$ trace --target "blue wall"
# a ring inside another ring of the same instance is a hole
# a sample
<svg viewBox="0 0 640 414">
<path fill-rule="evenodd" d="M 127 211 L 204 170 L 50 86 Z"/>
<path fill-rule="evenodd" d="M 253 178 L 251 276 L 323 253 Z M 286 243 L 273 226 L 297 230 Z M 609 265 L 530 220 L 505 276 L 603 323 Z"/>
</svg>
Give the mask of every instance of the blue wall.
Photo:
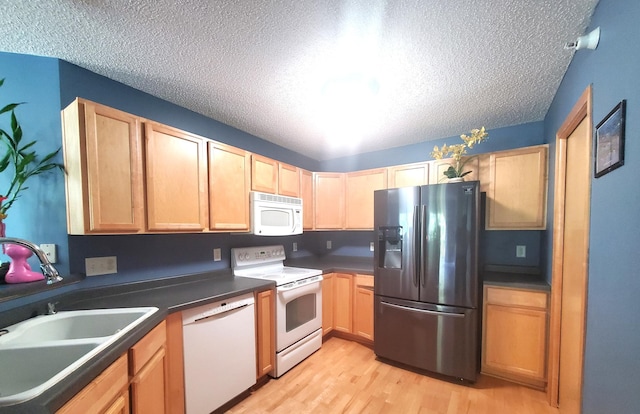
<svg viewBox="0 0 640 414">
<path fill-rule="evenodd" d="M 0 78 L 5 78 L 5 83 L 0 89 L 0 107 L 12 102 L 26 102 L 15 110 L 17 118 L 23 130 L 23 143 L 37 141 L 34 149 L 40 157 L 60 148 L 62 139 L 60 113 L 60 91 L 58 83 L 58 65 L 55 59 L 16 54 L 0 53 Z M 5 221 L 7 236 L 23 238 L 36 243 L 55 243 L 58 247 L 58 262 L 56 266 L 61 273 L 69 273 L 66 227 L 66 202 L 64 190 L 64 176 L 57 170 L 55 173 L 39 175 L 31 178 L 27 183 L 27 188 L 13 205 Z M 11 179 L 6 171 L 0 177 L 0 194 L 7 190 Z M 9 132 L 10 118 L 8 114 L 3 114 L 0 123 L 3 129 Z M 39 263 L 33 256 L 29 262 L 34 269 L 38 269 Z M 62 153 L 55 161 L 62 163 Z M 2 255 L 2 261 L 9 261 L 8 257 Z"/>
<path fill-rule="evenodd" d="M 548 142 L 555 143 L 555 133 L 583 91 L 589 84 L 593 84 L 593 115 L 594 127 L 620 100 L 627 99 L 626 126 L 625 165 L 598 179 L 592 178 L 588 292 L 583 400 L 583 413 L 588 414 L 615 413 L 640 413 L 640 359 L 637 354 L 640 349 L 640 331 L 637 320 L 640 313 L 640 255 L 637 250 L 640 243 L 640 215 L 638 211 L 640 195 L 637 173 L 640 162 L 640 92 L 638 77 L 640 62 L 640 29 L 638 25 L 640 18 L 640 2 L 632 1 L 600 0 L 593 16 L 589 30 L 599 26 L 602 32 L 598 48 L 593 51 L 585 50 L 577 52 L 565 76 L 545 119 L 545 135 Z"/>
</svg>

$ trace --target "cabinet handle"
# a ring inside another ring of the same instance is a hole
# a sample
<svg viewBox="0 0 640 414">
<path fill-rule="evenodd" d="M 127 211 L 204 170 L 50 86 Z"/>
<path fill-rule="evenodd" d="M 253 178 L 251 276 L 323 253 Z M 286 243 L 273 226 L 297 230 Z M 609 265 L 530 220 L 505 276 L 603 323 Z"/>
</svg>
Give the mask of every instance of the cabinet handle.
<svg viewBox="0 0 640 414">
<path fill-rule="evenodd" d="M 465 314 L 447 312 L 443 312 L 427 310 L 414 308 L 383 302 L 381 301 L 382 305 L 408 311 L 426 314 L 437 316 L 446 316 L 460 318 L 464 318 Z"/>
</svg>

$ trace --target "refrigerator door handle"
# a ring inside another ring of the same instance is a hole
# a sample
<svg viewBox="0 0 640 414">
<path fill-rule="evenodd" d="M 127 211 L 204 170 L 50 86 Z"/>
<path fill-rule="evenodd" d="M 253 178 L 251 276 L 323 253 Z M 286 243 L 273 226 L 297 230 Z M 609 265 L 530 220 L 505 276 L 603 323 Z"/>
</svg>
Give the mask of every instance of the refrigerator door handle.
<svg viewBox="0 0 640 414">
<path fill-rule="evenodd" d="M 459 318 L 464 318 L 465 314 L 447 312 L 443 312 L 427 310 L 414 308 L 383 302 L 381 302 L 381 305 L 414 312 L 438 316 L 447 316 Z"/>
<path fill-rule="evenodd" d="M 427 258 L 427 205 L 421 205 L 420 224 L 420 243 L 419 247 L 420 257 L 420 275 L 419 275 L 422 288 L 426 286 Z"/>
<path fill-rule="evenodd" d="M 413 226 L 414 232 L 414 252 L 421 252 L 421 238 L 422 236 L 420 224 L 420 206 L 415 205 L 414 208 Z M 414 254 L 415 265 L 414 278 L 414 286 L 418 287 L 422 268 L 422 254 Z"/>
</svg>

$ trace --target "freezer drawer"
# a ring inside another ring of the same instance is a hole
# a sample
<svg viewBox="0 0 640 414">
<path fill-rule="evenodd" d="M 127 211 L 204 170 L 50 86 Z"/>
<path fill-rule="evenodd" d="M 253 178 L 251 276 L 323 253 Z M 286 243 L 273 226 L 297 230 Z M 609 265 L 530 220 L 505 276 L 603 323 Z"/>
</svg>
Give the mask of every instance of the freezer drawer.
<svg viewBox="0 0 640 414">
<path fill-rule="evenodd" d="M 450 307 L 376 296 L 375 300 L 374 343 L 374 350 L 377 356 L 418 368 L 475 382 L 478 370 L 478 334 L 479 330 L 478 311 L 474 309 Z"/>
</svg>

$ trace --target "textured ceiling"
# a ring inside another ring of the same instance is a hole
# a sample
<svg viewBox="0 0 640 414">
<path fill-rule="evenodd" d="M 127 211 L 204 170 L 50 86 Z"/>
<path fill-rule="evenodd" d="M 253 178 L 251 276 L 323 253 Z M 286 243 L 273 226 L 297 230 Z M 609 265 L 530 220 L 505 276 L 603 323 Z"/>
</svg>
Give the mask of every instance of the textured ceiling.
<svg viewBox="0 0 640 414">
<path fill-rule="evenodd" d="M 17 0 L 0 4 L 0 51 L 57 57 L 310 157 L 320 160 L 456 135 L 483 125 L 489 129 L 542 120 L 575 52 L 562 47 L 584 33 L 598 0 L 272 0 L 268 1 L 250 0 L 59 0 L 37 1 Z"/>
</svg>

